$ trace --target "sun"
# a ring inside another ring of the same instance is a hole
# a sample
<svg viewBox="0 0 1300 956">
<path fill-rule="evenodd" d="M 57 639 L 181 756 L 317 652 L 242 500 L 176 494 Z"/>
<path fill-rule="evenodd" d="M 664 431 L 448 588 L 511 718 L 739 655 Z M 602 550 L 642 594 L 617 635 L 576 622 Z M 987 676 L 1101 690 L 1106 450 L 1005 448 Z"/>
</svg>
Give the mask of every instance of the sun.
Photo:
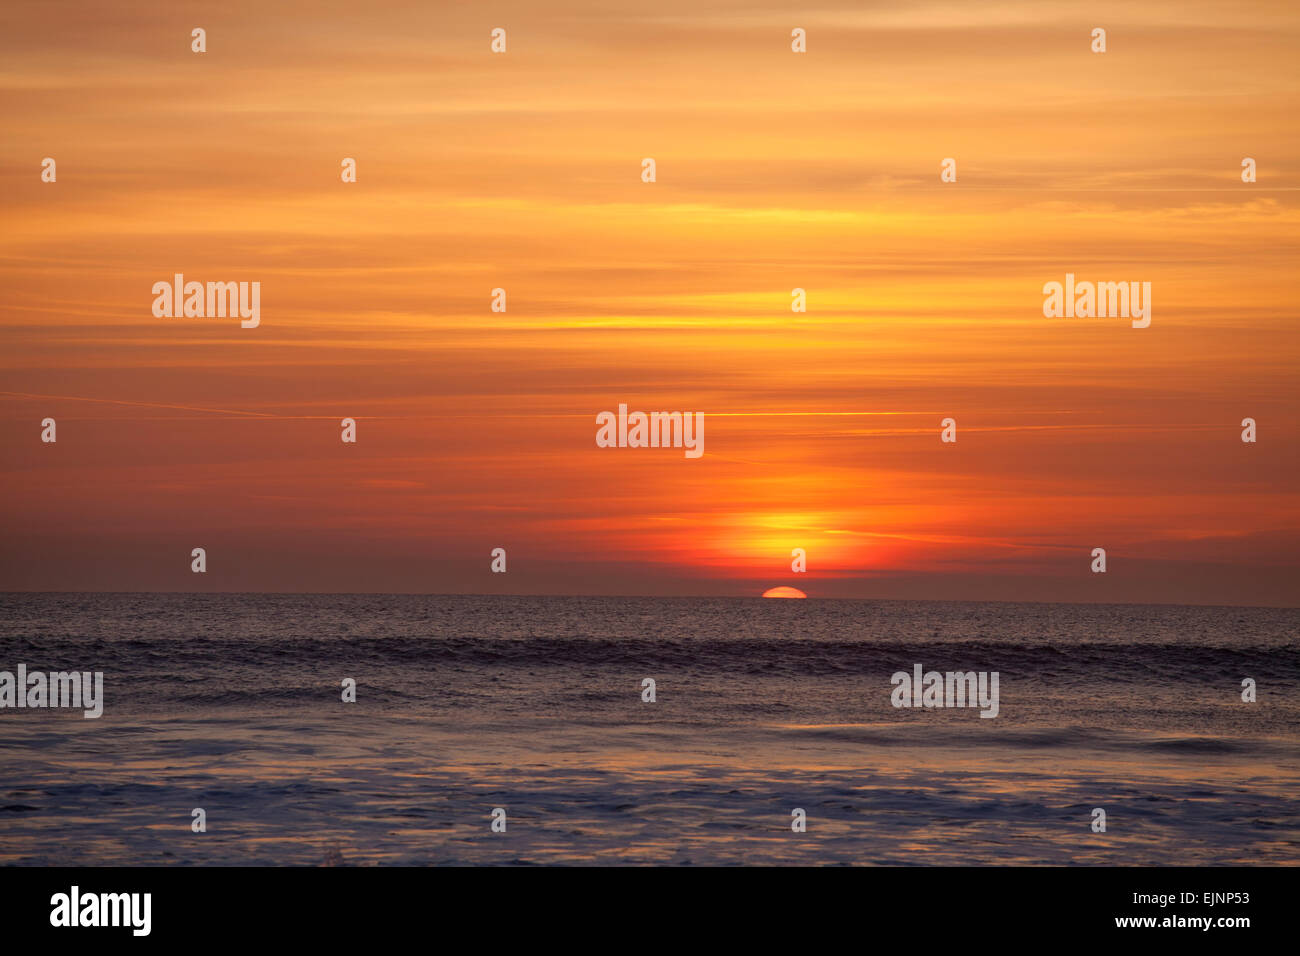
<svg viewBox="0 0 1300 956">
<path fill-rule="evenodd" d="M 800 599 L 808 597 L 805 593 L 799 589 L 787 586 L 777 586 L 769 589 L 762 593 L 762 597 L 767 598 L 796 598 Z"/>
</svg>

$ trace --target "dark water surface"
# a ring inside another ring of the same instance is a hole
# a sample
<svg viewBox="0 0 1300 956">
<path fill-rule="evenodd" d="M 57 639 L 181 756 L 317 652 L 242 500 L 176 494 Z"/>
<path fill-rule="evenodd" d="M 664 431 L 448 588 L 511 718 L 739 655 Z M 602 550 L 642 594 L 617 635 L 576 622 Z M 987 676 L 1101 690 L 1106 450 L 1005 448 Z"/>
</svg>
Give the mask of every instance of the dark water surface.
<svg viewBox="0 0 1300 956">
<path fill-rule="evenodd" d="M 614 863 L 1300 863 L 1300 609 L 732 599 L 574 598 L 379 595 L 0 594 L 0 671 L 104 671 L 104 715 L 89 721 L 78 711 L 0 709 L 0 862 L 25 864 Z M 998 718 L 981 720 L 977 709 L 895 709 L 890 676 L 919 664 L 929 669 L 999 672 Z M 191 833 L 191 809 L 205 808 L 209 832 Z M 506 834 L 488 829 L 494 807 L 507 811 Z M 807 833 L 789 830 L 794 807 L 807 810 Z M 1258 703 L 1241 702 L 1241 680 L 1257 681 Z M 357 703 L 340 701 L 342 679 L 357 680 Z M 1107 833 L 1091 832 L 1094 807 L 1107 812 Z M 640 699 L 646 677 L 656 680 L 657 702 Z"/>
</svg>

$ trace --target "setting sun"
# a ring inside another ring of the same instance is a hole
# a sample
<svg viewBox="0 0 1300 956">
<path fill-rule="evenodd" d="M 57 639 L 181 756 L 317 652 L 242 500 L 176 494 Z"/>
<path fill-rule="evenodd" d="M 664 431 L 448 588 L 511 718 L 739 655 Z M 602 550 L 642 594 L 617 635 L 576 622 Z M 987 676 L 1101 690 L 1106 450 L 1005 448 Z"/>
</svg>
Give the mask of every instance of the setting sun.
<svg viewBox="0 0 1300 956">
<path fill-rule="evenodd" d="M 764 592 L 762 597 L 767 598 L 806 598 L 807 596 L 804 592 L 796 588 L 785 586 L 779 586 L 768 589 Z"/>
</svg>

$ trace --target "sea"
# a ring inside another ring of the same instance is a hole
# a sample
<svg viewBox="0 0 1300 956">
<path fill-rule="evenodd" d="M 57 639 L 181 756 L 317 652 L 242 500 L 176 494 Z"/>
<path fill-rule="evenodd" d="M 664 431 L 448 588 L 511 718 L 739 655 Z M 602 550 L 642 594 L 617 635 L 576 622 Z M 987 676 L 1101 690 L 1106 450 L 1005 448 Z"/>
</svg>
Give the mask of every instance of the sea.
<svg viewBox="0 0 1300 956">
<path fill-rule="evenodd" d="M 103 716 L 91 720 L 75 709 L 0 708 L 0 865 L 1000 865 L 1300 864 L 1300 609 L 898 601 L 416 595 L 11 593 L 0 596 L 0 670 L 103 672 Z M 897 707 L 893 674 L 923 670 L 998 673 L 998 716 L 970 707 Z"/>
</svg>

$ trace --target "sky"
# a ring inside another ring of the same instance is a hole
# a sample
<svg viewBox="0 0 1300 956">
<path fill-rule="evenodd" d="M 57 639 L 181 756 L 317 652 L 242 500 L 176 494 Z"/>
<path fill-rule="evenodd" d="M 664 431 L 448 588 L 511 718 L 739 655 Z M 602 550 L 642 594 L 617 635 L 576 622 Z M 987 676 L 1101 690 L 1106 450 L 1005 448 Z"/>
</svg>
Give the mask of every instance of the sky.
<svg viewBox="0 0 1300 956">
<path fill-rule="evenodd" d="M 1292 3 L 788 2 L 173 3 L 7 5 L 0 14 L 0 590 L 265 591 L 749 595 L 783 584 L 820 597 L 1296 605 L 1300 547 L 1297 255 L 1300 250 L 1300 14 Z M 1044 283 L 1078 280 L 1151 282 L 1152 325 L 1135 330 L 1125 318 L 1044 318 Z M 178 273 L 193 281 L 260 281 L 262 320 L 154 317 L 152 286 Z M 706 451 L 596 447 L 597 414 L 634 410 L 704 413 Z M 342 418 L 357 420 L 356 444 L 340 441 Z M 807 30 L 807 53 L 791 52 L 793 28 Z M 1242 183 L 1242 158 L 1257 160 L 1257 182 Z M 506 29 L 506 53 L 490 52 L 494 27 Z M 1093 28 L 1107 30 L 1107 52 L 1091 52 Z M 357 182 L 340 181 L 343 158 L 356 159 Z M 41 182 L 42 158 L 56 159 L 57 181 Z M 807 312 L 791 312 L 792 289 L 806 289 Z M 194 547 L 206 549 L 207 572 L 190 571 Z M 496 547 L 507 549 L 507 573 L 490 571 Z M 1245 417 L 1257 420 L 1258 441 L 1240 441 Z M 957 442 L 939 440 L 944 418 L 957 421 Z M 41 442 L 43 418 L 57 421 L 57 442 Z M 791 571 L 792 548 L 806 550 L 807 572 Z M 206 53 L 191 52 L 193 28 L 206 29 Z M 941 182 L 940 163 L 951 156 L 958 180 Z M 1097 547 L 1107 550 L 1107 572 L 1090 571 Z M 506 289 L 506 312 L 491 311 L 494 288 Z"/>
</svg>

